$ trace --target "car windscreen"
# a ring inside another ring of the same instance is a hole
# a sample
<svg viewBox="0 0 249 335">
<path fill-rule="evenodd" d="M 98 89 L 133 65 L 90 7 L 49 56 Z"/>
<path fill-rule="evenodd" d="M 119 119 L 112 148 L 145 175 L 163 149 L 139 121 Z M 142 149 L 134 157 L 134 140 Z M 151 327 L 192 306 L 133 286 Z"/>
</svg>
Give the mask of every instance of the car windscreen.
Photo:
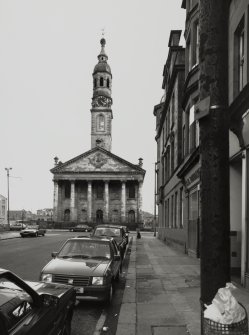
<svg viewBox="0 0 249 335">
<path fill-rule="evenodd" d="M 88 258 L 103 258 L 110 259 L 111 255 L 110 246 L 108 242 L 97 241 L 75 240 L 68 240 L 61 250 L 57 256 L 57 257 L 62 258 L 83 258 L 81 259 Z"/>
<path fill-rule="evenodd" d="M 99 227 L 98 229 L 97 227 L 94 233 L 95 236 L 103 236 L 116 237 L 120 237 L 121 235 L 121 230 L 120 228 L 104 227 Z"/>
</svg>

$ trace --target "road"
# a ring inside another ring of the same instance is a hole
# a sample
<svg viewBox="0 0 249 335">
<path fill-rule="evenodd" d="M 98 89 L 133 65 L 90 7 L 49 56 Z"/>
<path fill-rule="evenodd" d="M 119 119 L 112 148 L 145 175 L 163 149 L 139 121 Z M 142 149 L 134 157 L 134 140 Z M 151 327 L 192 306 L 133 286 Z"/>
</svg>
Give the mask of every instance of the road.
<svg viewBox="0 0 249 335">
<path fill-rule="evenodd" d="M 39 278 L 40 271 L 51 259 L 51 251 L 58 251 L 63 242 L 68 238 L 79 235 L 79 233 L 56 231 L 52 232 L 48 232 L 44 237 L 32 238 L 18 238 L 6 240 L 2 240 L 0 243 L 0 267 L 8 269 L 12 271 L 25 280 L 37 281 Z M 104 326 L 109 328 L 104 334 L 111 335 L 116 333 L 117 322 L 125 284 L 125 273 L 127 270 L 129 251 L 123 268 L 123 274 L 121 277 L 120 282 L 116 284 L 116 289 L 112 303 L 108 308 L 105 304 L 97 302 L 82 302 L 74 308 L 75 310 L 72 325 L 72 335 L 77 335 L 81 334 L 88 335 L 97 334 L 96 329 Z M 80 233 L 82 236 L 84 233 Z"/>
</svg>

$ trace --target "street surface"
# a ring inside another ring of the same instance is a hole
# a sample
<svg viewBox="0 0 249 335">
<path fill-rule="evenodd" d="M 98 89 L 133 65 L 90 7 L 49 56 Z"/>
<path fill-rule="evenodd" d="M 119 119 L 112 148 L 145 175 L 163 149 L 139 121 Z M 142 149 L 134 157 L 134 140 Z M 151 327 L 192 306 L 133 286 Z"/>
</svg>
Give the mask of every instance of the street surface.
<svg viewBox="0 0 249 335">
<path fill-rule="evenodd" d="M 8 239 L 0 241 L 0 267 L 10 270 L 25 280 L 38 281 L 39 279 L 40 270 L 51 260 L 51 251 L 58 251 L 65 240 L 71 237 L 81 235 L 87 235 L 87 233 L 78 233 L 62 231 L 52 231 L 47 233 L 44 237 L 32 238 L 34 237 Z M 97 328 L 108 327 L 108 329 L 104 334 L 115 334 L 116 330 L 119 312 L 122 299 L 125 282 L 125 277 L 121 275 L 120 282 L 116 284 L 116 288 L 112 303 L 109 307 L 102 303 L 96 302 L 82 302 L 76 306 L 72 324 L 72 335 L 80 335 L 78 334 L 90 335 L 94 334 Z M 124 274 L 127 270 L 127 259 L 129 255 L 127 255 L 123 270 Z"/>
</svg>

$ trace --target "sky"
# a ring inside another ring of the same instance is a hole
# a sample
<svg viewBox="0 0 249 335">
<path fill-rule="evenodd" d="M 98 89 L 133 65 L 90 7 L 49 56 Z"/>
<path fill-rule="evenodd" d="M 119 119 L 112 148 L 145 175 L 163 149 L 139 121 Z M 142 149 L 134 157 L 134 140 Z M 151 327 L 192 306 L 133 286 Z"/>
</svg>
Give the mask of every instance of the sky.
<svg viewBox="0 0 249 335">
<path fill-rule="evenodd" d="M 168 42 L 170 31 L 176 29 L 184 30 L 185 10 L 181 8 L 181 0 L 58 0 L 0 0 L 0 194 L 7 196 L 7 174 L 5 168 L 11 167 L 9 182 L 9 200 L 10 210 L 30 210 L 35 213 L 37 209 L 53 207 L 53 182 L 50 170 L 54 165 L 53 157 L 58 156 L 62 163 L 91 149 L 91 122 L 92 74 L 99 53 L 102 30 L 105 29 L 106 51 L 113 76 L 112 85 L 113 110 L 112 133 L 112 153 L 134 164 L 138 164 L 138 158 L 143 157 L 143 167 L 146 171 L 143 189 L 143 211 L 154 212 L 154 164 L 156 160 L 155 119 L 153 112 L 154 106 L 159 103 L 163 94 L 162 85 L 162 75 L 168 52 Z M 184 47 L 183 37 L 181 41 Z"/>
</svg>

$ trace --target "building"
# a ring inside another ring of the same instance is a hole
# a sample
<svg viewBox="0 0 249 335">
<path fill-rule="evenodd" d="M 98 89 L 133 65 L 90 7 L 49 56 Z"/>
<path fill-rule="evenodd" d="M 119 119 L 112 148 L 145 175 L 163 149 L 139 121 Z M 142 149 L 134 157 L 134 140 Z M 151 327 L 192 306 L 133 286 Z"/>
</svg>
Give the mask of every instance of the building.
<svg viewBox="0 0 249 335">
<path fill-rule="evenodd" d="M 228 72 L 229 82 L 229 110 L 231 122 L 230 125 L 230 189 L 230 223 L 231 227 L 232 265 L 240 274 L 241 282 L 245 287 L 249 288 L 249 225 L 248 221 L 249 213 L 249 137 L 249 43 L 249 0 L 240 1 L 230 0 L 229 25 L 229 52 L 228 56 L 229 68 Z"/>
<path fill-rule="evenodd" d="M 7 223 L 7 198 L 2 195 L 0 195 L 0 225 L 3 226 L 1 225 L 6 225 Z"/>
<path fill-rule="evenodd" d="M 182 115 L 181 132 L 182 139 L 179 146 L 175 143 L 170 147 L 169 137 L 165 136 L 163 130 L 167 123 L 166 118 L 169 102 L 172 98 L 172 92 L 164 83 L 173 81 L 171 71 L 175 65 L 169 66 L 169 62 L 172 57 L 172 52 L 170 42 L 168 58 L 164 70 L 163 87 L 165 91 L 165 96 L 159 105 L 154 106 L 154 114 L 156 118 L 157 165 L 157 196 L 159 227 L 158 232 L 159 238 L 171 244 L 192 256 L 199 257 L 200 231 L 200 172 L 199 149 L 199 129 L 198 122 L 195 118 L 195 107 L 199 99 L 199 47 L 198 26 L 199 4 L 198 0 L 182 0 L 182 8 L 186 10 L 186 22 L 184 36 L 186 41 L 185 56 L 185 77 L 182 92 L 178 92 L 178 97 L 181 101 L 182 111 L 179 107 L 175 115 Z M 248 221 L 249 199 L 248 195 L 249 185 L 249 102 L 249 63 L 248 58 L 249 42 L 249 0 L 236 1 L 230 0 L 228 29 L 229 43 L 228 61 L 230 130 L 229 146 L 230 156 L 230 230 L 231 252 L 231 272 L 240 274 L 241 282 L 244 286 L 249 287 L 249 232 Z M 178 152 L 181 158 L 177 162 L 174 158 L 174 169 L 172 169 L 172 157 Z M 169 154 L 165 153 L 165 147 L 168 148 Z M 172 31 L 171 36 L 176 32 Z"/>
<path fill-rule="evenodd" d="M 112 106 L 112 76 L 111 69 L 108 63 L 108 57 L 105 51 L 106 40 L 102 37 L 101 42 L 101 51 L 98 57 L 98 62 L 93 71 L 93 91 L 91 115 L 91 149 L 88 151 L 64 163 L 59 162 L 57 156 L 55 159 L 55 166 L 51 171 L 54 177 L 54 204 L 53 209 L 55 222 L 84 222 L 93 225 L 103 223 L 118 223 L 127 224 L 130 228 L 134 228 L 142 223 L 142 188 L 145 172 L 142 166 L 142 159 L 140 158 L 138 164 L 133 164 L 115 155 L 111 152 L 112 140 L 112 121 L 113 117 Z"/>
<path fill-rule="evenodd" d="M 10 210 L 9 213 L 9 220 L 12 221 L 20 220 L 25 221 L 30 221 L 34 220 L 34 215 L 31 211 L 27 211 L 23 209 L 24 210 Z"/>
<path fill-rule="evenodd" d="M 39 221 L 53 221 L 53 209 L 51 208 L 44 208 L 46 209 L 41 209 L 37 210 L 36 219 Z"/>
</svg>

